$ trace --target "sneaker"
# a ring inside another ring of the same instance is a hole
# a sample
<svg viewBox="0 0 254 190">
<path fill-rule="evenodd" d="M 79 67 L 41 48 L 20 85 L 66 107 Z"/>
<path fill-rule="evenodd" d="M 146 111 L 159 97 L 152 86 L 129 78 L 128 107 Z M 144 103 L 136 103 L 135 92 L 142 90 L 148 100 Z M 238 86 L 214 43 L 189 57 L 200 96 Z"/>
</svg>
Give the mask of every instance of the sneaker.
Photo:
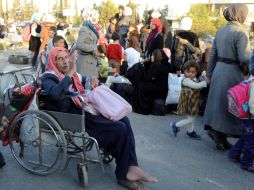
<svg viewBox="0 0 254 190">
<path fill-rule="evenodd" d="M 190 132 L 190 134 L 187 130 L 187 135 L 191 138 L 199 140 L 201 139 L 201 136 L 199 135 L 194 131 Z"/>
<path fill-rule="evenodd" d="M 248 170 L 246 171 L 253 172 L 254 174 L 254 165 L 247 166 L 245 165 L 241 165 L 241 168 L 244 170 Z"/>
<path fill-rule="evenodd" d="M 176 126 L 176 122 L 171 123 L 171 126 L 174 137 L 176 137 L 178 132 L 180 131 L 180 128 Z"/>
</svg>

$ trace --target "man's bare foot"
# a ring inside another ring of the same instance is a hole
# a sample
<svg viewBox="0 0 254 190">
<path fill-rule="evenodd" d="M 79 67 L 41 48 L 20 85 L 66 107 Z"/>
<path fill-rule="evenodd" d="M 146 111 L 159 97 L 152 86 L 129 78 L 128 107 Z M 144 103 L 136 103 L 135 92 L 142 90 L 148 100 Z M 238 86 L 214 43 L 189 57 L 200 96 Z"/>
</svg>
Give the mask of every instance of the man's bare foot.
<svg viewBox="0 0 254 190">
<path fill-rule="evenodd" d="M 126 178 L 131 181 L 137 181 L 139 180 L 149 182 L 158 182 L 158 179 L 154 178 L 156 177 L 151 176 L 138 167 L 136 166 L 129 166 L 128 171 Z"/>
</svg>

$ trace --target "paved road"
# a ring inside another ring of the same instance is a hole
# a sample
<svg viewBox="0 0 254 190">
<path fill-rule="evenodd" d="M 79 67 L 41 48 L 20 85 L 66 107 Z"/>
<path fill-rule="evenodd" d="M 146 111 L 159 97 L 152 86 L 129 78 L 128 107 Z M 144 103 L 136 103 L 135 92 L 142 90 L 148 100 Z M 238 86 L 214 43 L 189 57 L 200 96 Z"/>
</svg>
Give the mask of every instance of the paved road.
<svg viewBox="0 0 254 190">
<path fill-rule="evenodd" d="M 241 170 L 239 164 L 228 161 L 226 152 L 217 151 L 211 141 L 204 132 L 202 128 L 202 118 L 196 119 L 196 130 L 203 135 L 201 141 L 188 138 L 185 130 L 181 130 L 177 138 L 173 137 L 169 128 L 169 123 L 174 120 L 179 120 L 181 117 L 171 114 L 164 116 L 157 116 L 149 115 L 147 116 L 131 113 L 129 117 L 131 121 L 136 139 L 137 153 L 140 166 L 159 179 L 159 183 L 155 184 L 145 184 L 152 190 L 245 190 L 253 190 L 254 184 L 254 174 Z M 73 160 L 67 169 L 47 176 L 37 176 L 29 173 L 19 166 L 10 151 L 9 147 L 2 147 L 0 144 L 0 149 L 6 159 L 7 165 L 0 170 L 0 189 L 19 190 L 43 190 L 82 189 L 78 183 L 76 168 L 77 161 Z M 89 186 L 86 190 L 120 190 L 125 189 L 117 185 L 114 175 L 114 171 L 115 163 L 105 166 L 106 173 L 102 173 L 98 164 L 88 164 L 89 182 Z M 234 138 L 229 141 L 235 142 Z"/>
</svg>

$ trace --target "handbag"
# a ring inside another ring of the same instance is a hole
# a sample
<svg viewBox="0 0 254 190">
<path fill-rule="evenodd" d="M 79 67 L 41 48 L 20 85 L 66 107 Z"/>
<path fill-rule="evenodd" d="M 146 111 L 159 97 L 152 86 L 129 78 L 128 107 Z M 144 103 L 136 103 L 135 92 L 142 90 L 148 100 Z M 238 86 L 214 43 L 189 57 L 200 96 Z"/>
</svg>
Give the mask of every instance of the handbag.
<svg viewBox="0 0 254 190">
<path fill-rule="evenodd" d="M 132 112 L 132 108 L 130 104 L 120 96 L 106 86 L 104 85 L 100 85 L 92 90 L 87 97 L 89 103 L 91 103 L 94 108 L 105 117 L 111 120 L 117 121 L 121 119 L 127 115 L 128 113 Z"/>
<path fill-rule="evenodd" d="M 168 94 L 166 100 L 165 105 L 174 104 L 178 104 L 181 92 L 181 83 L 184 75 L 183 74 L 179 76 L 175 74 L 171 73 L 169 73 L 168 78 Z"/>
</svg>

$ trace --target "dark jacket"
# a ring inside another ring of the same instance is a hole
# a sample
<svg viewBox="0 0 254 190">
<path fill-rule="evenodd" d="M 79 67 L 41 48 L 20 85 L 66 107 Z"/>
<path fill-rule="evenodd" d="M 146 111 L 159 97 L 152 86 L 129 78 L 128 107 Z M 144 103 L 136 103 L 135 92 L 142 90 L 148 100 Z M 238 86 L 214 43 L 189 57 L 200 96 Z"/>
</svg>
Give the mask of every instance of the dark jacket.
<svg viewBox="0 0 254 190">
<path fill-rule="evenodd" d="M 70 94 L 69 87 L 72 83 L 72 79 L 68 76 L 65 76 L 60 82 L 56 75 L 49 73 L 44 73 L 41 78 L 42 82 L 42 90 L 44 90 L 48 96 L 45 103 L 47 105 L 46 109 L 48 110 L 52 110 L 57 111 L 68 113 L 78 113 L 81 112 L 76 110 L 80 110 L 75 106 L 70 97 L 65 96 L 69 94 Z M 85 84 L 85 76 L 84 78 L 83 76 L 82 81 L 83 87 Z"/>
<path fill-rule="evenodd" d="M 161 33 L 158 33 L 155 37 L 150 43 L 146 45 L 146 55 L 147 57 L 151 56 L 154 50 L 159 49 L 163 49 L 163 37 Z"/>
</svg>

